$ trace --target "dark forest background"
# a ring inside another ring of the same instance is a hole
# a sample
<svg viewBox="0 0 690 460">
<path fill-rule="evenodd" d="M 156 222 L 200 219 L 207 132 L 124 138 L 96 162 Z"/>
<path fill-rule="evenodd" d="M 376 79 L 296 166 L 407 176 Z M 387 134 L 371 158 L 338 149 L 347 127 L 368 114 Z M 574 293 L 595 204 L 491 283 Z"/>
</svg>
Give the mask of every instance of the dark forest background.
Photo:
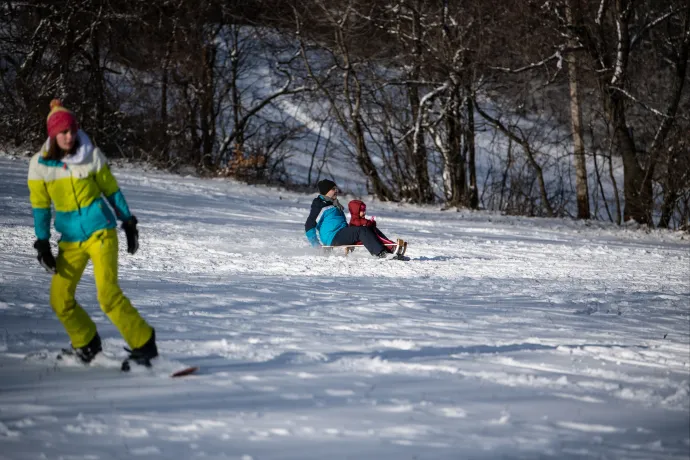
<svg viewBox="0 0 690 460">
<path fill-rule="evenodd" d="M 650 226 L 687 229 L 690 215 L 690 101 L 687 70 L 690 45 L 690 0 L 375 0 L 225 1 L 203 0 L 66 0 L 3 2 L 0 25 L 0 144 L 34 150 L 45 137 L 45 120 L 51 99 L 58 97 L 78 115 L 81 125 L 109 157 L 145 162 L 174 171 L 192 167 L 200 174 L 311 187 L 322 175 L 324 165 L 337 154 L 358 166 L 370 192 L 382 200 L 440 204 L 447 208 L 491 209 L 518 215 L 604 219 L 619 223 L 631 220 Z M 310 160 L 301 185 L 287 174 L 286 160 L 297 153 Z"/>
</svg>

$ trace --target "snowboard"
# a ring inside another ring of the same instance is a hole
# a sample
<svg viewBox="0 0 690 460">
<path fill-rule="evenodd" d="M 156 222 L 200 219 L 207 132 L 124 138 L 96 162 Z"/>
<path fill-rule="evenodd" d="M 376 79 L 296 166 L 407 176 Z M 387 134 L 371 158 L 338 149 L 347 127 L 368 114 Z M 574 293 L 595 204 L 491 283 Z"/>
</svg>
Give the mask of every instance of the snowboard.
<svg viewBox="0 0 690 460">
<path fill-rule="evenodd" d="M 172 378 L 182 377 L 191 375 L 199 371 L 199 367 L 195 366 L 186 366 L 181 363 L 159 357 L 154 359 L 154 362 L 147 366 L 136 364 L 130 365 L 130 359 L 120 359 L 102 351 L 89 363 L 83 363 L 76 355 L 73 350 L 65 348 L 56 354 L 45 351 L 30 353 L 24 357 L 25 360 L 48 361 L 55 360 L 55 365 L 60 366 L 71 367 L 119 369 L 123 373 L 134 370 L 138 373 L 143 372 L 147 372 L 154 375 L 159 375 Z"/>
</svg>

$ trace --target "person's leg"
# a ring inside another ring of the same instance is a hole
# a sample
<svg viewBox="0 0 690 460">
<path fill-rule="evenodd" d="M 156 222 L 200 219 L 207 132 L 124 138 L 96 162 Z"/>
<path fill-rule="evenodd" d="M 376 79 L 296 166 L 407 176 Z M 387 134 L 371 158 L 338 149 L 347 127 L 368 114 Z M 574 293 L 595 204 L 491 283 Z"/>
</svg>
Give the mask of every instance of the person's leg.
<svg viewBox="0 0 690 460">
<path fill-rule="evenodd" d="M 384 235 L 378 228 L 379 227 L 372 227 L 373 230 L 379 239 L 383 240 L 381 241 L 385 240 L 385 242 L 391 242 L 391 240 Z"/>
<path fill-rule="evenodd" d="M 88 255 L 79 243 L 58 243 L 58 255 L 56 261 L 56 273 L 52 278 L 50 290 L 50 303 L 53 310 L 65 329 L 69 337 L 73 348 L 82 348 L 89 344 L 97 333 L 96 325 L 80 305 L 76 302 L 75 295 L 76 289 L 88 261 Z"/>
<path fill-rule="evenodd" d="M 350 245 L 360 241 L 372 255 L 379 255 L 385 248 L 378 239 L 373 231 L 367 227 L 362 227 L 350 226 L 342 229 L 336 234 L 332 242 L 332 246 Z"/>
<path fill-rule="evenodd" d="M 115 228 L 97 232 L 85 243 L 93 264 L 95 281 L 98 293 L 99 306 L 117 328 L 129 346 L 133 349 L 139 348 L 146 344 L 153 336 L 153 330 L 140 315 L 120 289 L 118 282 L 118 241 Z"/>
<path fill-rule="evenodd" d="M 339 230 L 334 237 L 331 243 L 332 246 L 352 245 L 359 241 L 357 237 L 358 233 L 360 227 L 355 227 L 349 226 Z"/>
<path fill-rule="evenodd" d="M 380 242 L 385 245 L 388 244 L 388 246 L 384 246 L 389 253 L 393 253 L 395 250 L 395 246 L 390 246 L 391 244 L 395 245 L 395 242 L 387 238 L 378 228 L 379 227 L 372 227 L 373 230 Z"/>
</svg>

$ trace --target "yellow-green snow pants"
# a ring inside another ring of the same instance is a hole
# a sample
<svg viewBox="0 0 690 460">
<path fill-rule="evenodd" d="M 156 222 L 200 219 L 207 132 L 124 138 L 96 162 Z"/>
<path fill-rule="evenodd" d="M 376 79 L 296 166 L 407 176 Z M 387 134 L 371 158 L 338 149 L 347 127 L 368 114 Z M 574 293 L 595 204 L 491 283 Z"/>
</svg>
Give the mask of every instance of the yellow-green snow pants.
<svg viewBox="0 0 690 460">
<path fill-rule="evenodd" d="M 52 279 L 50 294 L 50 304 L 69 336 L 73 347 L 78 348 L 85 346 L 93 339 L 97 332 L 95 323 L 75 300 L 76 287 L 90 258 L 92 262 L 98 300 L 102 310 L 117 328 L 131 349 L 142 347 L 152 336 L 152 329 L 139 314 L 122 292 L 118 284 L 118 241 L 115 228 L 95 232 L 88 240 L 81 242 L 60 242 L 57 262 L 57 272 Z"/>
</svg>

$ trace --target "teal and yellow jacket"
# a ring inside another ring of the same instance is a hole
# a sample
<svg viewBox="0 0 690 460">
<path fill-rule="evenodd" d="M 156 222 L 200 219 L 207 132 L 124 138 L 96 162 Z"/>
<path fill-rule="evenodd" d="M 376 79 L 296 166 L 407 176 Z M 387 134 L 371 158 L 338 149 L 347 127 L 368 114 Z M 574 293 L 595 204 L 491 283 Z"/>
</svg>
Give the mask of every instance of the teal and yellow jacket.
<svg viewBox="0 0 690 460">
<path fill-rule="evenodd" d="M 28 183 L 33 211 L 35 232 L 38 239 L 50 239 L 51 202 L 55 209 L 55 228 L 61 235 L 61 241 L 70 242 L 86 241 L 95 231 L 116 227 L 117 222 L 112 211 L 102 197 L 104 196 L 121 221 L 127 221 L 132 217 L 125 199 L 119 188 L 117 183 L 109 168 L 105 157 L 98 148 L 93 145 L 87 135 L 81 130 L 77 133 L 79 145 L 74 154 L 65 157 L 60 161 L 47 159 L 48 141 L 43 147 L 30 161 Z"/>
</svg>

